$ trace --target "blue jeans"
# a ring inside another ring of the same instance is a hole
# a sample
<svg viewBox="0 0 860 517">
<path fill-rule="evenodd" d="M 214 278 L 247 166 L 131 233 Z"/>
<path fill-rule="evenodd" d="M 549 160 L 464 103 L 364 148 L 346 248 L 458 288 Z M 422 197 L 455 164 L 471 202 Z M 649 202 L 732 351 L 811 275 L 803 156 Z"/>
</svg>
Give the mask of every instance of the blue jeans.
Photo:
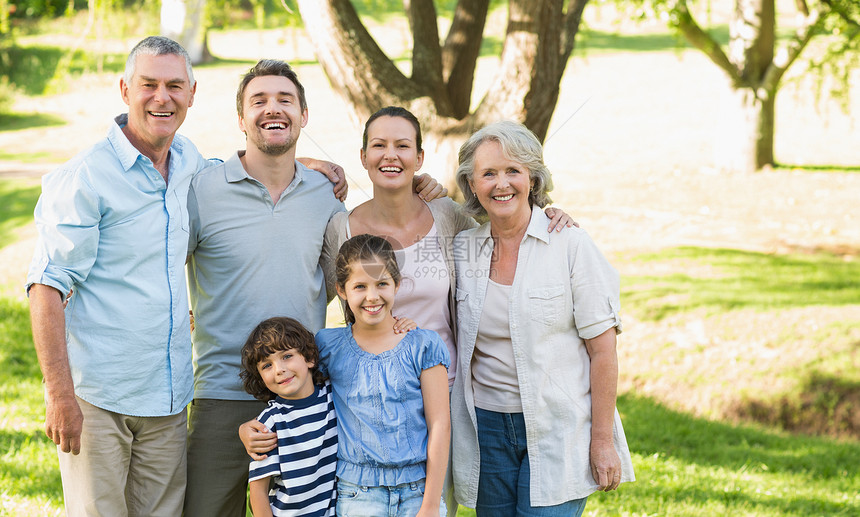
<svg viewBox="0 0 860 517">
<path fill-rule="evenodd" d="M 357 485 L 338 479 L 337 484 L 337 495 L 336 512 L 339 517 L 414 517 L 419 511 L 424 498 L 425 480 L 393 486 L 384 486 L 370 487 Z M 440 517 L 446 517 L 446 510 L 444 500 L 440 499 Z"/>
<path fill-rule="evenodd" d="M 587 498 L 577 499 L 553 506 L 532 507 L 530 501 L 530 475 L 525 423 L 522 413 L 500 413 L 476 408 L 478 438 L 480 453 L 480 471 L 476 510 L 477 517 L 579 517 L 583 513 Z"/>
</svg>

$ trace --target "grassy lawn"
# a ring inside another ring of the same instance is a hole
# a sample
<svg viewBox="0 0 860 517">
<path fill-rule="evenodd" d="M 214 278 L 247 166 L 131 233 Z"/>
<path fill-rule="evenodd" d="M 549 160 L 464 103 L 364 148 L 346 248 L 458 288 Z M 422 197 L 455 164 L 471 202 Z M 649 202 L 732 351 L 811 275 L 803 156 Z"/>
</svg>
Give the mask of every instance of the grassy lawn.
<svg viewBox="0 0 860 517">
<path fill-rule="evenodd" d="M 585 515 L 669 515 L 673 516 L 730 515 L 784 516 L 860 515 L 860 442 L 794 435 L 764 425 L 739 425 L 691 415 L 633 390 L 619 396 L 619 403 L 638 479 L 613 493 L 592 495 Z M 768 255 L 726 249 L 680 248 L 625 258 L 651 273 L 624 275 L 624 289 L 628 307 L 640 307 L 637 318 L 666 321 L 679 315 L 689 316 L 703 310 L 720 316 L 752 307 L 758 310 L 805 307 L 813 304 L 841 305 L 857 301 L 858 264 L 824 253 L 804 255 Z M 43 405 L 39 371 L 32 346 L 26 302 L 0 297 L 0 389 L 3 401 L 0 417 L 0 487 L 1 515 L 62 515 L 62 491 L 54 447 L 42 433 Z M 16 228 L 27 223 L 39 190 L 31 181 L 0 180 L 3 212 L 0 221 L 0 238 L 5 246 L 13 240 Z M 816 366 L 856 392 L 858 372 L 840 371 L 844 350 L 829 360 L 820 360 Z M 461 508 L 459 516 L 475 515 L 470 509 Z M 672 297 L 671 292 L 684 293 L 684 301 Z"/>
<path fill-rule="evenodd" d="M 677 313 L 702 308 L 709 314 L 748 308 L 760 310 L 778 310 L 811 305 L 825 305 L 834 306 L 856 304 L 860 299 L 860 262 L 825 252 L 783 255 L 728 249 L 681 247 L 648 254 L 637 254 L 633 258 L 644 272 L 626 278 L 622 294 L 628 306 L 634 307 L 641 318 L 658 320 Z"/>
</svg>

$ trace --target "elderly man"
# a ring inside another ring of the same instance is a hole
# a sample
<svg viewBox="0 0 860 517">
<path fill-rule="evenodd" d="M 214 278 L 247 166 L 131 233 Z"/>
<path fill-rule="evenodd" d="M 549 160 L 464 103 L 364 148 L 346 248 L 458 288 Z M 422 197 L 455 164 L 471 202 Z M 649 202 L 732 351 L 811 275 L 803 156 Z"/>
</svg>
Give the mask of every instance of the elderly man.
<svg viewBox="0 0 860 517">
<path fill-rule="evenodd" d="M 42 194 L 34 214 L 40 237 L 27 279 L 35 346 L 45 382 L 46 434 L 57 444 L 67 515 L 180 515 L 185 488 L 186 407 L 192 396 L 191 348 L 184 267 L 188 242 L 187 193 L 192 175 L 208 164 L 189 140 L 176 133 L 193 102 L 196 86 L 187 52 L 175 42 L 164 37 L 148 37 L 131 51 L 119 89 L 129 112 L 115 118 L 106 138 L 44 177 Z"/>
</svg>

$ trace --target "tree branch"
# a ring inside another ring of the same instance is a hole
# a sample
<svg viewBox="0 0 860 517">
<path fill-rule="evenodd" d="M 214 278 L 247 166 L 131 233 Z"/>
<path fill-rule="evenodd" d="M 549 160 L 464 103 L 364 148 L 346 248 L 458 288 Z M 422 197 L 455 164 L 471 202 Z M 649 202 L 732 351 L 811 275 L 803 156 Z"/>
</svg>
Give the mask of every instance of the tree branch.
<svg viewBox="0 0 860 517">
<path fill-rule="evenodd" d="M 560 80 L 566 65 L 561 59 L 562 34 L 563 30 L 562 0 L 509 0 L 507 32 L 497 75 L 487 93 L 475 112 L 475 121 L 480 124 L 501 119 L 518 120 L 531 129 L 540 139 L 544 138 L 558 97 Z"/>
<path fill-rule="evenodd" d="M 297 0 L 298 7 L 308 33 L 313 41 L 318 59 L 323 67 L 334 89 L 346 97 L 360 119 L 365 118 L 383 106 L 400 104 L 422 96 L 425 92 L 404 75 L 384 53 L 362 23 L 349 0 Z"/>
<path fill-rule="evenodd" d="M 475 69 L 483 38 L 483 32 L 488 12 L 489 0 L 459 0 L 455 9 L 454 16 L 442 50 L 443 81 L 445 81 L 453 117 L 460 119 L 469 114 Z"/>
<path fill-rule="evenodd" d="M 448 103 L 442 101 L 445 93 L 442 81 L 442 60 L 436 10 L 432 0 L 404 0 L 404 5 L 413 37 L 412 56 L 412 80 L 417 86 L 427 88 L 428 92 L 436 101 L 437 106 Z"/>
<path fill-rule="evenodd" d="M 562 62 L 567 62 L 575 46 L 575 40 L 581 21 L 584 8 L 589 0 L 569 0 L 564 20 L 564 26 L 562 34 L 562 51 L 561 56 Z"/>
<path fill-rule="evenodd" d="M 698 24 L 689 11 L 686 0 L 678 0 L 674 3 L 672 11 L 675 18 L 674 23 L 683 34 L 690 44 L 704 53 L 720 68 L 728 74 L 732 81 L 737 82 L 740 80 L 740 72 L 736 66 L 731 62 L 716 40 L 702 29 Z"/>
<path fill-rule="evenodd" d="M 800 27 L 796 30 L 795 35 L 788 43 L 777 52 L 772 64 L 768 68 L 762 82 L 762 87 L 769 92 L 774 92 L 784 74 L 797 58 L 815 34 L 823 20 L 826 13 L 822 12 L 820 7 L 816 7 L 804 18 Z"/>
</svg>

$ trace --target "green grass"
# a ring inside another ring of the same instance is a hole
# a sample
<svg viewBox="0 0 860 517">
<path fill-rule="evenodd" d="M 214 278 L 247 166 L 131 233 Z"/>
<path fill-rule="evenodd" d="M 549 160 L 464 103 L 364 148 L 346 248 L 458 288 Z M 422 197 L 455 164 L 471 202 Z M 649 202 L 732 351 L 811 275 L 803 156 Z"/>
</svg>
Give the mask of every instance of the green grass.
<svg viewBox="0 0 860 517">
<path fill-rule="evenodd" d="M 693 417 L 667 408 L 651 399 L 628 394 L 619 397 L 618 404 L 634 463 L 637 482 L 622 485 L 617 492 L 593 494 L 589 499 L 584 515 L 615 516 L 627 515 L 694 516 L 748 515 L 765 516 L 851 516 L 860 514 L 860 472 L 856 467 L 860 462 L 860 444 L 791 435 L 749 426 L 736 426 Z M 459 516 L 475 515 L 471 510 L 460 509 Z"/>
<path fill-rule="evenodd" d="M 33 347 L 27 308 L 23 301 L 0 297 L 0 392 L 3 402 L 0 411 L 0 476 L 0 498 L 3 502 L 0 515 L 42 515 L 59 513 L 62 496 L 62 489 L 57 465 L 56 448 L 44 434 L 41 425 L 44 419 L 44 404 L 42 395 L 41 376 Z"/>
<path fill-rule="evenodd" d="M 665 274 L 625 276 L 622 287 L 622 296 L 626 306 L 644 319 L 657 320 L 682 312 L 703 309 L 710 314 L 747 308 L 765 311 L 817 305 L 847 305 L 860 303 L 860 262 L 824 252 L 783 255 L 728 249 L 688 247 L 681 247 L 653 253 L 636 255 L 629 260 L 640 263 L 673 266 Z"/>
<path fill-rule="evenodd" d="M 816 165 L 802 164 L 788 164 L 778 163 L 774 169 L 778 171 L 793 172 L 821 172 L 844 173 L 855 173 L 860 172 L 860 166 L 829 165 L 823 164 Z"/>
<path fill-rule="evenodd" d="M 16 229 L 32 221 L 34 208 L 41 190 L 38 181 L 33 179 L 19 180 L 10 180 L 0 179 L 0 248 L 14 241 Z"/>
<path fill-rule="evenodd" d="M 0 132 L 13 131 L 41 127 L 61 126 L 67 124 L 64 119 L 55 115 L 39 113 L 0 113 Z M 12 159 L 14 158 L 3 158 L 17 156 L 21 154 L 0 153 L 0 159 Z"/>
</svg>

